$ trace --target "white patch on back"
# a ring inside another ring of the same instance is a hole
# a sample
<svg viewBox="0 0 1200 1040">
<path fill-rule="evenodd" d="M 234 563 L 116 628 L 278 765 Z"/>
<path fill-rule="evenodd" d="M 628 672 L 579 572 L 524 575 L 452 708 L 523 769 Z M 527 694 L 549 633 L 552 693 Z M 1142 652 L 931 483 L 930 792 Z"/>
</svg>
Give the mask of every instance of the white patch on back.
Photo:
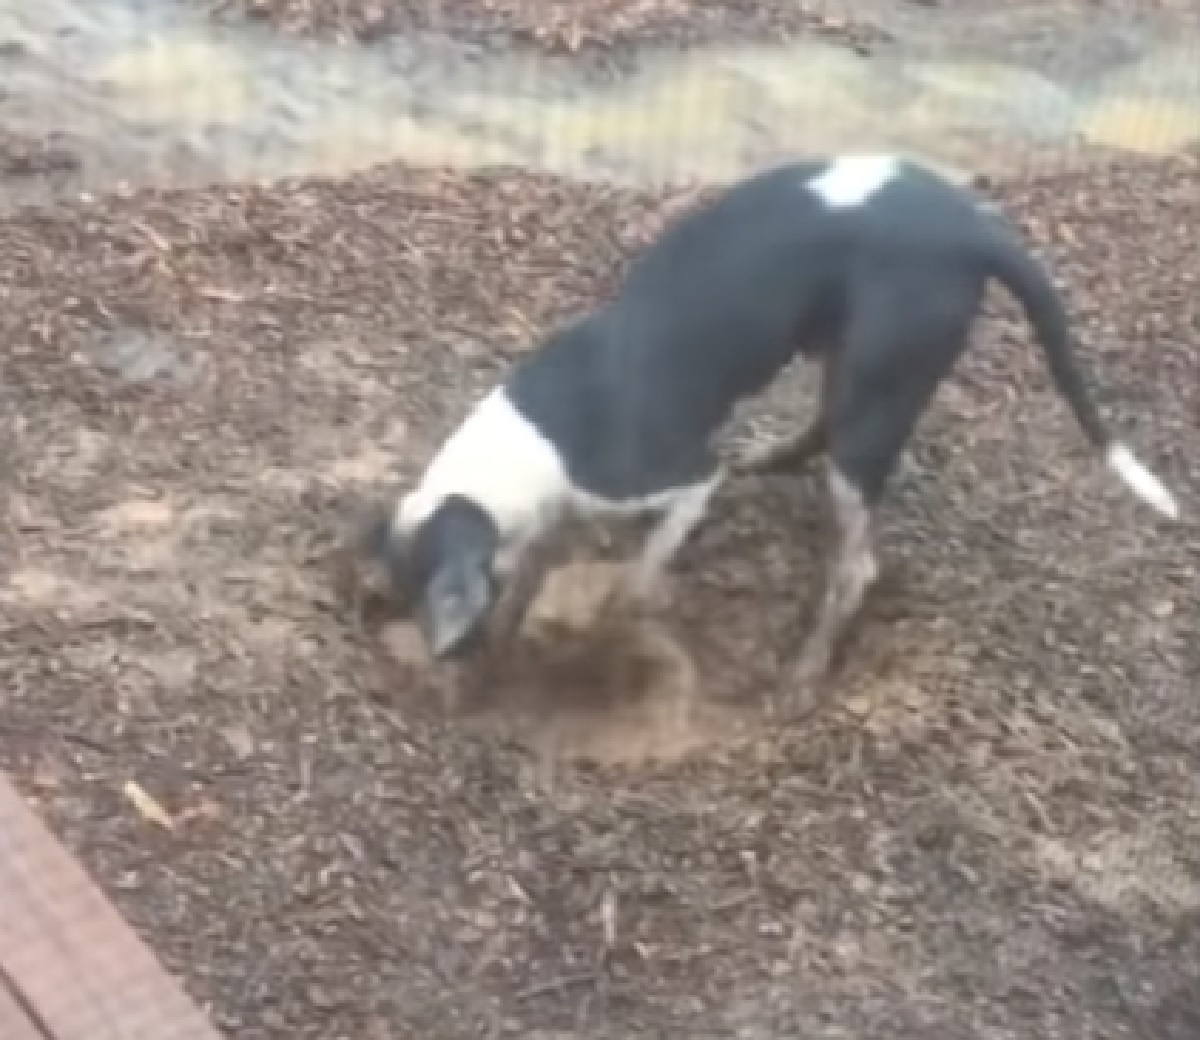
<svg viewBox="0 0 1200 1040">
<path fill-rule="evenodd" d="M 1172 518 L 1177 518 L 1179 513 L 1177 504 L 1173 496 L 1157 477 L 1152 473 L 1136 458 L 1128 447 L 1120 443 L 1113 443 L 1107 451 L 1107 463 L 1135 494 L 1164 514 Z"/>
<path fill-rule="evenodd" d="M 832 160 L 821 174 L 807 181 L 806 185 L 829 209 L 842 209 L 860 206 L 901 173 L 901 160 L 893 156 L 883 155 L 845 155 Z"/>
<path fill-rule="evenodd" d="M 416 490 L 401 500 L 393 520 L 394 529 L 405 537 L 434 512 L 447 497 L 457 494 L 477 504 L 492 516 L 504 543 L 523 543 L 555 523 L 571 495 L 571 486 L 562 460 L 552 444 L 516 410 L 503 388 L 497 388 L 481 401 L 435 455 Z"/>
</svg>

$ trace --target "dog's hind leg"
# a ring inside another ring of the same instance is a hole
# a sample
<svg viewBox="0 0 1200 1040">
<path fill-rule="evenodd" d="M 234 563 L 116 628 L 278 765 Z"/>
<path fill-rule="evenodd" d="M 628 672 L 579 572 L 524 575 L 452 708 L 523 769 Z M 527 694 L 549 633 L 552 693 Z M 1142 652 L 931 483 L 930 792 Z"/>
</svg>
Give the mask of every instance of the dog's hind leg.
<svg viewBox="0 0 1200 1040">
<path fill-rule="evenodd" d="M 859 611 L 866 594 L 879 572 L 872 536 L 872 510 L 862 490 L 831 461 L 827 479 L 837 532 L 837 546 L 829 568 L 822 602 L 815 627 L 809 635 L 794 666 L 791 681 L 793 685 L 792 698 L 795 707 L 807 707 L 813 696 L 815 686 L 825 677 L 840 639 Z"/>
<path fill-rule="evenodd" d="M 868 591 L 880 573 L 872 538 L 872 517 L 910 435 L 939 384 L 964 349 L 982 291 L 978 278 L 939 269 L 902 273 L 879 271 L 856 295 L 836 373 L 829 388 L 827 418 L 829 464 L 828 485 L 837 527 L 837 540 L 817 621 L 791 670 L 789 698 L 793 709 L 811 707 L 816 687 L 826 678 L 836 649 L 859 612 Z"/>
</svg>

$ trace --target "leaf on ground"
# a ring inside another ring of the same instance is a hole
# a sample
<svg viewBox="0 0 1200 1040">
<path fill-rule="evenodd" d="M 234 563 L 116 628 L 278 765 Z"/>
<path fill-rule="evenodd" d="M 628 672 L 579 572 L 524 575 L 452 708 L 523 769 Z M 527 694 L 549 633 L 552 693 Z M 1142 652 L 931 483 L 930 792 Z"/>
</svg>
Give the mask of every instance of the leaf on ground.
<svg viewBox="0 0 1200 1040">
<path fill-rule="evenodd" d="M 156 824 L 170 831 L 175 830 L 175 823 L 170 813 L 135 781 L 129 780 L 124 785 L 123 792 L 143 819 Z"/>
</svg>

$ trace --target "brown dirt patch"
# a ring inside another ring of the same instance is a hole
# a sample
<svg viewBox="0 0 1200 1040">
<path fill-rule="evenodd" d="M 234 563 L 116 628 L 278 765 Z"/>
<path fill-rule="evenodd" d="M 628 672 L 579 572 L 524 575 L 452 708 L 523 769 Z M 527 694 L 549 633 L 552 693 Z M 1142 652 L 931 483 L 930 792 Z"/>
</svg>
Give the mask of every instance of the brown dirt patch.
<svg viewBox="0 0 1200 1040">
<path fill-rule="evenodd" d="M 554 54 L 605 51 L 646 43 L 685 45 L 724 39 L 781 40 L 807 34 L 822 36 L 863 50 L 886 39 L 886 34 L 869 24 L 854 22 L 821 4 L 806 4 L 788 0 L 590 0 L 584 4 L 569 0 L 457 0 L 435 4 L 406 0 L 220 0 L 206 3 L 210 9 L 241 14 L 300 35 L 321 34 L 361 40 L 402 32 L 435 32 L 479 42 L 516 43 Z"/>
<path fill-rule="evenodd" d="M 836 682 L 834 708 L 810 723 L 773 732 L 755 724 L 759 704 L 814 603 L 821 546 L 817 481 L 746 481 L 733 488 L 682 563 L 672 632 L 698 670 L 690 705 L 747 725 L 745 738 L 623 764 L 548 765 L 528 727 L 504 735 L 441 712 L 444 681 L 360 632 L 333 586 L 326 555 L 347 509 L 416 469 L 462 408 L 537 331 L 605 292 L 650 225 L 656 199 L 502 172 L 468 178 L 388 169 L 349 180 L 108 197 L 0 220 L 3 522 L 0 526 L 0 760 L 187 986 L 237 1038 L 748 1036 L 944 1038 L 1195 1036 L 1200 995 L 1200 709 L 1197 702 L 1200 539 L 1192 514 L 1200 473 L 1196 161 L 1116 163 L 1082 174 L 1053 174 L 997 189 L 1056 262 L 1080 326 L 1081 351 L 1103 378 L 1107 411 L 1178 491 L 1189 520 L 1165 526 L 1112 484 L 1090 457 L 1007 303 L 989 313 L 975 349 L 929 415 L 883 517 L 888 576 Z M 613 734 L 653 680 L 631 668 L 617 703 L 596 688 L 590 717 Z M 177 818 L 174 832 L 142 819 L 123 792 L 131 779 Z M 582 682 L 569 661 L 562 686 Z"/>
</svg>

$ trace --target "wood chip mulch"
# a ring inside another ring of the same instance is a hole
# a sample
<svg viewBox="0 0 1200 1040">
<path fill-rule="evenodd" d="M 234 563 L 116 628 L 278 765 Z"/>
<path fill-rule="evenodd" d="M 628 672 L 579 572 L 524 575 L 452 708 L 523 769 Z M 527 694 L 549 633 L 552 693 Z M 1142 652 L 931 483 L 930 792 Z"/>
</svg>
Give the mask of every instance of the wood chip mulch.
<svg viewBox="0 0 1200 1040">
<path fill-rule="evenodd" d="M 725 499 L 681 563 L 676 632 L 696 658 L 701 706 L 746 724 L 744 744 L 714 732 L 682 758 L 672 716 L 629 736 L 662 743 L 659 764 L 620 762 L 607 713 L 595 710 L 576 734 L 582 765 L 538 757 L 536 736 L 573 697 L 565 685 L 537 719 L 444 714 L 438 680 L 401 646 L 385 656 L 332 584 L 326 558 L 347 506 L 414 472 L 464 408 L 542 330 L 602 296 L 657 223 L 663 199 L 503 171 L 468 177 L 388 168 L 348 180 L 101 197 L 0 218 L 0 475 L 0 762 L 227 1034 L 240 1040 L 707 1037 L 1192 1038 L 1200 1029 L 1200 655 L 1200 529 L 1193 518 L 1200 479 L 1200 294 L 1195 249 L 1200 207 L 1198 160 L 1125 161 L 1002 184 L 994 190 L 1055 265 L 1107 413 L 1181 496 L 1185 520 L 1164 525 L 1112 482 L 1089 454 L 1012 307 L 998 296 L 966 361 L 926 418 L 882 520 L 886 579 L 838 677 L 830 711 L 799 727 L 764 725 L 757 710 L 815 603 L 821 561 L 819 480 L 744 482 Z M 644 695 L 630 678 L 615 701 Z"/>
<path fill-rule="evenodd" d="M 207 7 L 221 13 L 237 13 L 298 35 L 323 35 L 349 40 L 366 40 L 403 32 L 434 32 L 479 42 L 514 41 L 552 54 L 608 51 L 648 43 L 681 46 L 721 40 L 778 40 L 814 34 L 864 50 L 887 39 L 885 32 L 869 24 L 858 23 L 821 5 L 784 0 L 592 0 L 452 0 L 440 4 L 412 0 L 221 0 Z"/>
</svg>

